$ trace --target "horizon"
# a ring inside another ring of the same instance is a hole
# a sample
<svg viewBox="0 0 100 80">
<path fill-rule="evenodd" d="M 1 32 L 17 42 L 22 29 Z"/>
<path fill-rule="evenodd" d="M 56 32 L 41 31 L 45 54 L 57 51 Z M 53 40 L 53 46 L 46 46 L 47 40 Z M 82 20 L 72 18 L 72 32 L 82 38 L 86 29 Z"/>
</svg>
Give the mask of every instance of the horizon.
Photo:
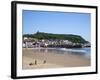
<svg viewBox="0 0 100 80">
<path fill-rule="evenodd" d="M 27 10 L 23 10 L 22 16 L 23 26 L 23 34 L 33 34 L 39 31 L 40 32 L 48 33 L 57 34 L 65 34 L 76 35 L 80 36 L 86 40 L 87 41 L 91 42 L 90 39 L 90 26 L 91 28 L 90 21 L 91 17 L 90 13 L 81 13 L 65 12 L 57 12 L 45 11 L 41 11 Z"/>
</svg>

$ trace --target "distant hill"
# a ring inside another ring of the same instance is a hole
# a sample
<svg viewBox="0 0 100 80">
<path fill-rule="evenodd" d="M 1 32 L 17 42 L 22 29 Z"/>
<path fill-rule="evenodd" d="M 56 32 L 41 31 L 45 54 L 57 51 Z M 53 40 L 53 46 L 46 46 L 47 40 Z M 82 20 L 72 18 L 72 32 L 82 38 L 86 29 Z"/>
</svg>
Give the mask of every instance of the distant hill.
<svg viewBox="0 0 100 80">
<path fill-rule="evenodd" d="M 29 37 L 39 39 L 59 39 L 59 40 L 63 39 L 64 40 L 68 40 L 75 43 L 87 43 L 87 41 L 85 39 L 78 35 L 68 34 L 60 34 L 46 33 L 42 32 L 38 32 L 34 34 L 24 34 L 23 37 Z"/>
</svg>

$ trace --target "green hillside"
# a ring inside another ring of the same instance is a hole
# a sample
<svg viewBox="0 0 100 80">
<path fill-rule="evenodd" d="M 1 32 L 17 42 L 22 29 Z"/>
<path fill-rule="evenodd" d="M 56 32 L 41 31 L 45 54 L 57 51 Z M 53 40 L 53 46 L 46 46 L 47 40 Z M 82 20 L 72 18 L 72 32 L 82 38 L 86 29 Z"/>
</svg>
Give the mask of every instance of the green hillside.
<svg viewBox="0 0 100 80">
<path fill-rule="evenodd" d="M 46 33 L 42 32 L 38 32 L 34 34 L 24 34 L 23 37 L 28 37 L 35 38 L 40 40 L 41 39 L 55 39 L 64 40 L 68 40 L 75 43 L 86 43 L 87 41 L 80 36 L 79 35 L 67 34 L 58 34 Z"/>
</svg>

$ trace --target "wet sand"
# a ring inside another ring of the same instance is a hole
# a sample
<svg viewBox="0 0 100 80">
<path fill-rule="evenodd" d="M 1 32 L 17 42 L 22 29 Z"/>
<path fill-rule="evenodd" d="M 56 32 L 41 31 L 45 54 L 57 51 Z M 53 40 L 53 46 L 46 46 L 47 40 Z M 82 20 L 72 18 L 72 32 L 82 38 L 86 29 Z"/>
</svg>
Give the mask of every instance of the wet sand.
<svg viewBox="0 0 100 80">
<path fill-rule="evenodd" d="M 43 52 L 41 51 L 37 51 L 34 49 L 27 49 L 23 48 L 22 61 L 22 68 L 25 69 L 34 69 L 49 68 L 58 68 L 62 67 L 60 68 L 65 67 L 77 67 L 90 66 L 90 59 L 88 58 L 77 55 L 68 54 L 64 53 L 65 54 L 59 54 L 52 52 L 51 53 L 47 51 Z"/>
</svg>

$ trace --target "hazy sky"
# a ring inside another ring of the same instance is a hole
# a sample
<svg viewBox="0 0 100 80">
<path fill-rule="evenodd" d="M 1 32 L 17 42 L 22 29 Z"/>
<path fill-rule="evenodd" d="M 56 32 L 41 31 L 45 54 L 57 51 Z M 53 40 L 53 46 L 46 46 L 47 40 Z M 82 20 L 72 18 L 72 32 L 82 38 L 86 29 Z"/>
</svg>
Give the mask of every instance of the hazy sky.
<svg viewBox="0 0 100 80">
<path fill-rule="evenodd" d="M 51 33 L 64 34 L 73 34 L 82 36 L 84 39 L 90 41 L 90 36 L 91 32 L 90 34 L 91 24 L 90 26 L 91 15 L 88 13 L 75 13 L 71 12 L 73 13 L 69 12 L 55 12 L 41 11 L 27 10 L 23 10 L 22 16 L 23 26 L 23 34 L 32 34 L 38 32 L 36 31 L 43 32 Z"/>
</svg>

